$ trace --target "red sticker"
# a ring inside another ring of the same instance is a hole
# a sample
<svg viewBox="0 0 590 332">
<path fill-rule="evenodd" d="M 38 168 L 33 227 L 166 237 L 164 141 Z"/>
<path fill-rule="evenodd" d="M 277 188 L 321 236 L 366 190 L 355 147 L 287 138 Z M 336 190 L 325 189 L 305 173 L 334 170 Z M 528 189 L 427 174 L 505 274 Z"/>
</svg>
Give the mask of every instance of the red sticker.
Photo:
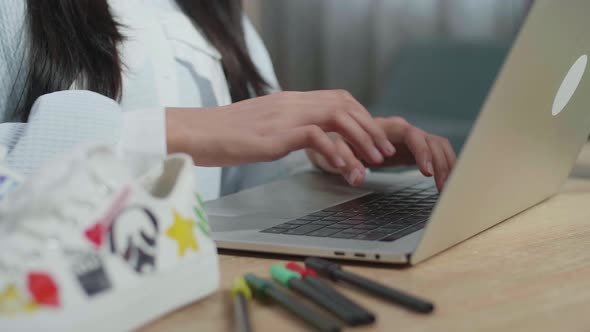
<svg viewBox="0 0 590 332">
<path fill-rule="evenodd" d="M 106 212 L 106 215 L 101 218 L 92 226 L 85 230 L 84 234 L 88 240 L 94 244 L 97 248 L 101 247 L 105 233 L 110 230 L 113 222 L 116 217 L 124 208 L 126 203 L 129 198 L 131 191 L 130 187 L 125 187 L 118 195 L 114 200 L 109 208 Z"/>
<path fill-rule="evenodd" d="M 48 274 L 42 273 L 36 273 L 32 272 L 28 274 L 28 287 L 31 294 L 35 302 L 39 304 L 53 307 L 57 307 L 60 305 L 59 302 L 58 287 L 52 278 Z"/>
<path fill-rule="evenodd" d="M 85 233 L 84 233 L 87 239 L 93 243 L 96 247 L 100 247 L 102 245 L 103 241 L 103 237 L 104 231 L 103 226 L 100 222 L 86 229 Z"/>
</svg>

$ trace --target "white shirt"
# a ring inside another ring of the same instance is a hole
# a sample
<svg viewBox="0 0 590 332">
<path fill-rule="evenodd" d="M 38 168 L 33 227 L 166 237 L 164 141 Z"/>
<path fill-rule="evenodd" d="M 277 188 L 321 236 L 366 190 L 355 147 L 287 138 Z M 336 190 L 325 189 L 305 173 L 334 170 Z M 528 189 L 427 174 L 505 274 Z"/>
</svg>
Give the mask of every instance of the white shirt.
<svg viewBox="0 0 590 332">
<path fill-rule="evenodd" d="M 7 162 L 15 169 L 24 174 L 32 174 L 45 162 L 81 143 L 98 143 L 115 145 L 124 152 L 130 151 L 161 159 L 166 153 L 165 107 L 178 106 L 196 107 L 229 104 L 231 99 L 221 65 L 219 52 L 211 46 L 189 19 L 183 15 L 172 0 L 109 0 L 114 15 L 124 27 L 121 32 L 127 37 L 120 49 L 124 66 L 122 99 L 120 104 L 106 97 L 88 91 L 72 90 L 52 93 L 39 97 L 32 108 L 27 122 L 13 122 L 12 112 L 24 88 L 27 63 L 22 61 L 26 54 L 27 38 L 25 1 L 19 0 L 4 0 L 0 6 L 0 78 L 0 144 L 8 148 Z M 223 192 L 229 193 L 292 174 L 309 167 L 309 162 L 302 152 L 272 163 L 261 163 L 223 169 Z M 260 38 L 249 21 L 245 18 L 244 25 L 246 43 L 252 59 L 262 76 L 273 89 L 279 89 L 270 58 Z M 208 168 L 197 173 L 207 200 L 219 195 L 219 169 Z"/>
<path fill-rule="evenodd" d="M 122 32 L 129 39 L 122 46 L 122 62 L 129 67 L 124 71 L 123 84 L 123 97 L 121 104 L 124 109 L 137 109 L 142 107 L 147 94 L 156 96 L 157 100 L 152 101 L 163 107 L 202 107 L 227 105 L 231 103 L 231 98 L 221 63 L 221 55 L 206 39 L 193 23 L 182 11 L 174 0 L 110 0 L 116 18 L 126 27 Z M 277 88 L 278 84 L 267 51 L 248 20 L 245 20 L 245 31 L 248 45 L 254 49 L 253 60 L 261 68 L 261 72 L 273 87 Z M 210 200 L 220 197 L 222 168 L 218 167 L 196 167 L 197 179 L 203 200 Z"/>
</svg>

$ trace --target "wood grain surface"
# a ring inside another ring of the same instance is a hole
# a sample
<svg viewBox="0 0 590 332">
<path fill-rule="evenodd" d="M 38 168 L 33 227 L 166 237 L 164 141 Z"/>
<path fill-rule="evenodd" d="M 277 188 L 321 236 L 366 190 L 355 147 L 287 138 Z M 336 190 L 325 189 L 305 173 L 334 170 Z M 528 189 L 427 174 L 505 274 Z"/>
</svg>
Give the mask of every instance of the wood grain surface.
<svg viewBox="0 0 590 332">
<path fill-rule="evenodd" d="M 560 194 L 414 267 L 397 267 L 362 264 L 346 264 L 346 268 L 362 275 L 435 301 L 436 311 L 431 315 L 418 315 L 348 288 L 339 288 L 378 315 L 377 323 L 370 327 L 349 329 L 359 331 L 590 331 L 590 146 L 586 146 L 582 152 L 573 174 Z M 281 264 L 293 258 L 287 257 L 226 253 L 221 254 L 222 289 L 209 298 L 174 312 L 145 327 L 142 331 L 232 331 L 232 309 L 227 290 L 234 276 L 251 272 L 267 277 L 270 266 L 277 263 Z M 275 306 L 265 306 L 252 301 L 250 309 L 255 331 L 276 331 L 285 332 L 308 330 L 305 326 Z"/>
</svg>

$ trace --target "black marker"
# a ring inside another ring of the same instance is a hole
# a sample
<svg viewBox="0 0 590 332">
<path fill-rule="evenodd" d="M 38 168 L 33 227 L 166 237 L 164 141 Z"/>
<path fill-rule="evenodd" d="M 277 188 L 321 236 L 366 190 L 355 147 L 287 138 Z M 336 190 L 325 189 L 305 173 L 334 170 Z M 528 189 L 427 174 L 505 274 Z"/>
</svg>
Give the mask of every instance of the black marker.
<svg viewBox="0 0 590 332">
<path fill-rule="evenodd" d="M 304 281 L 314 288 L 317 292 L 322 294 L 333 301 L 337 302 L 339 306 L 346 308 L 358 318 L 358 325 L 365 324 L 371 324 L 375 322 L 375 315 L 366 309 L 342 294 L 320 279 L 315 271 L 311 269 L 308 269 L 294 262 L 291 262 L 285 265 L 290 270 L 299 274 Z"/>
<path fill-rule="evenodd" d="M 268 298 L 277 303 L 290 312 L 303 320 L 320 331 L 333 332 L 337 332 L 341 331 L 340 327 L 331 319 L 328 318 L 321 315 L 308 306 L 283 291 L 273 283 L 264 279 L 259 278 L 252 274 L 245 274 L 244 278 L 257 297 Z"/>
<path fill-rule="evenodd" d="M 366 324 L 365 319 L 356 312 L 326 296 L 325 294 L 318 290 L 308 283 L 301 279 L 301 275 L 282 266 L 278 265 L 274 265 L 271 269 L 271 274 L 274 280 L 280 283 L 286 287 L 300 294 L 333 314 L 346 323 L 351 326 L 356 326 Z"/>
<path fill-rule="evenodd" d="M 252 295 L 251 291 L 248 287 L 245 280 L 241 277 L 237 277 L 234 282 L 231 292 L 233 298 L 234 304 L 234 314 L 236 327 L 235 332 L 251 332 L 252 330 L 251 324 L 248 311 L 247 301 L 251 299 Z"/>
<path fill-rule="evenodd" d="M 306 267 L 314 270 L 320 274 L 334 280 L 339 280 L 348 283 L 375 295 L 405 307 L 411 310 L 421 313 L 431 313 L 434 309 L 434 305 L 430 302 L 378 283 L 352 273 L 342 270 L 339 265 L 322 259 L 314 258 L 306 258 L 305 263 Z"/>
</svg>

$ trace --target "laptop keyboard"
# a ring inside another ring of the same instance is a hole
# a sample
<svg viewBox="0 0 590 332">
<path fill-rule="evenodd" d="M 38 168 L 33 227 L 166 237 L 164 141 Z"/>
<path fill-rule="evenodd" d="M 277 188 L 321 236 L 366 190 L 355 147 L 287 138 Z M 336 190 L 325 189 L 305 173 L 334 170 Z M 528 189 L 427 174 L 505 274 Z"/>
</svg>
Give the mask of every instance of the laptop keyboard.
<svg viewBox="0 0 590 332">
<path fill-rule="evenodd" d="M 390 242 L 423 228 L 429 218 L 438 198 L 438 192 L 431 182 L 422 183 L 396 191 L 372 193 L 310 214 L 261 231 L 265 233 L 332 238 Z"/>
</svg>

